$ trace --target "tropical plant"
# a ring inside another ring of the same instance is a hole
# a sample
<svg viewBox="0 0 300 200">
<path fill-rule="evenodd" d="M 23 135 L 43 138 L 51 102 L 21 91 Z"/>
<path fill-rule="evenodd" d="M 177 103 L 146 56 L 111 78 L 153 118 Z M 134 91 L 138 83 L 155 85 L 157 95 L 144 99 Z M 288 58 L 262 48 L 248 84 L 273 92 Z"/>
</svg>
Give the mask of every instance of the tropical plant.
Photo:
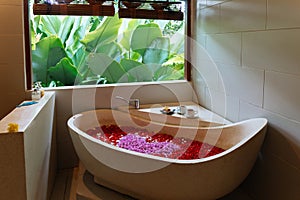
<svg viewBox="0 0 300 200">
<path fill-rule="evenodd" d="M 175 33 L 181 30 L 183 26 L 175 22 L 176 30 L 171 32 L 172 22 L 163 23 L 154 21 L 133 19 L 129 20 L 122 20 L 116 15 L 113 17 L 97 17 L 91 16 L 87 17 L 55 16 L 35 16 L 31 18 L 32 63 L 33 75 L 33 81 L 41 81 L 44 87 L 53 86 L 88 84 L 99 84 L 129 82 L 172 80 L 183 79 L 184 64 L 183 37 L 177 37 L 177 40 L 171 40 Z M 169 34 L 163 35 L 164 30 Z"/>
</svg>

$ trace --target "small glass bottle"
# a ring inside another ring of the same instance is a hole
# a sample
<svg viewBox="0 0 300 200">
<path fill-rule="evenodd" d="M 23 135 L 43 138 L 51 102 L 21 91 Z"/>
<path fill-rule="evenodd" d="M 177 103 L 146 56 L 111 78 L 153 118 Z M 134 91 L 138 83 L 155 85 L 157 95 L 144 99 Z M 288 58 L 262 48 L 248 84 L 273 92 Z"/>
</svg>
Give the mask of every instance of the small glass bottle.
<svg viewBox="0 0 300 200">
<path fill-rule="evenodd" d="M 41 97 L 41 92 L 36 88 L 34 88 L 31 95 L 32 96 L 32 100 L 39 100 Z"/>
<path fill-rule="evenodd" d="M 43 97 L 44 95 L 44 90 L 42 86 L 41 82 L 36 82 L 36 87 L 40 92 L 40 96 Z"/>
</svg>

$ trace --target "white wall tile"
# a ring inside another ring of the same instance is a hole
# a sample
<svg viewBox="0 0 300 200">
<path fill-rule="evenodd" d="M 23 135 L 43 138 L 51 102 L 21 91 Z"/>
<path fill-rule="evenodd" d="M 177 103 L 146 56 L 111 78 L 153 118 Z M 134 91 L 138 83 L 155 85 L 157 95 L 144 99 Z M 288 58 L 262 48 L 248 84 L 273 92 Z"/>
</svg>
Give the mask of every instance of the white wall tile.
<svg viewBox="0 0 300 200">
<path fill-rule="evenodd" d="M 209 54 L 215 62 L 217 62 L 236 65 L 241 65 L 241 33 L 231 33 L 229 34 L 217 34 L 207 35 L 206 46 L 206 48 Z"/>
<path fill-rule="evenodd" d="M 269 71 L 266 72 L 265 89 L 264 108 L 280 114 L 297 121 L 300 122 L 300 92 L 299 88 L 300 82 L 300 74 L 299 76 L 280 73 Z"/>
<path fill-rule="evenodd" d="M 215 5 L 220 4 L 226 1 L 227 0 L 207 0 L 207 4 L 206 2 L 207 6 L 211 6 Z"/>
<path fill-rule="evenodd" d="M 233 66 L 222 64 L 218 64 L 221 75 L 221 81 L 220 86 L 225 87 L 227 95 L 235 96 L 248 102 L 262 107 L 263 99 L 263 93 L 264 75 L 264 71 L 261 70 L 242 67 Z"/>
<path fill-rule="evenodd" d="M 269 31 L 247 32 L 243 33 L 242 38 L 243 38 L 242 47 L 242 61 L 244 66 L 259 68 L 294 74 L 300 74 L 300 58 L 299 54 L 300 50 L 300 29 L 294 29 L 292 30 L 275 30 Z"/>
<path fill-rule="evenodd" d="M 239 118 L 239 107 L 240 99 L 236 97 L 227 95 L 226 98 L 226 113 L 225 118 L 233 122 L 237 122 Z"/>
<path fill-rule="evenodd" d="M 268 11 L 267 10 L 268 17 L 267 28 L 273 29 L 276 28 L 285 28 L 300 27 L 300 14 L 299 9 L 300 5 L 300 1 L 294 0 L 284 0 L 286 1 L 278 0 L 268 0 L 268 7 L 267 5 Z"/>
<path fill-rule="evenodd" d="M 222 116 L 226 118 L 227 106 L 227 97 L 225 93 L 219 91 L 213 90 L 209 90 L 208 88 L 207 101 L 207 102 L 209 106 L 208 108 L 213 112 L 218 114 L 218 115 Z"/>
<path fill-rule="evenodd" d="M 299 133 L 300 127 L 300 122 L 299 122 L 292 120 L 280 115 L 273 112 L 268 111 L 254 105 L 241 101 L 240 104 L 240 109 L 239 120 L 243 120 L 258 117 L 263 117 L 268 119 L 268 125 L 271 126 L 280 132 L 284 137 L 288 139 L 290 143 L 293 147 L 293 149 L 298 156 L 299 158 L 300 156 L 300 137 Z"/>
<path fill-rule="evenodd" d="M 194 101 L 199 103 L 200 105 L 205 106 L 206 104 L 206 89 L 207 87 L 204 80 L 200 74 L 193 68 L 191 73 L 192 75 L 192 79 L 194 91 L 196 95 L 196 97 L 193 97 L 193 99 Z"/>
<path fill-rule="evenodd" d="M 195 40 L 193 42 L 197 43 L 197 46 L 201 46 L 201 47 L 205 48 L 206 44 L 206 34 L 197 33 L 196 37 L 195 35 Z"/>
<path fill-rule="evenodd" d="M 206 5 L 206 0 L 197 0 L 197 9 L 201 9 L 205 7 L 206 7 L 207 3 Z"/>
<path fill-rule="evenodd" d="M 221 32 L 232 32 L 239 31 L 260 30 L 265 29 L 266 19 L 266 0 L 231 0 L 233 1 L 228 1 L 222 4 L 221 5 L 220 13 L 221 27 Z"/>
<path fill-rule="evenodd" d="M 0 3 L 0 11 L 1 15 L 0 20 L 0 27 L 1 27 L 0 31 L 0 35 L 5 34 L 22 34 L 23 32 L 23 19 L 22 14 L 23 8 L 21 5 L 15 6 L 17 5 L 1 5 Z"/>
<path fill-rule="evenodd" d="M 211 90 L 212 89 L 216 90 L 219 89 L 219 85 L 218 82 L 220 75 L 219 76 L 219 71 L 216 65 L 211 61 L 202 60 L 198 60 L 196 66 L 194 66 L 194 73 L 196 72 L 201 76 L 202 84 L 203 84 Z"/>
<path fill-rule="evenodd" d="M 227 95 L 225 93 L 218 91 L 212 90 L 208 90 L 206 87 L 206 105 L 203 105 L 207 108 L 221 116 L 230 121 L 234 122 L 238 121 L 239 113 L 239 98 Z"/>
<path fill-rule="evenodd" d="M 208 7 L 204 9 L 199 10 L 197 16 L 197 24 L 198 32 L 203 33 L 216 33 L 220 32 L 220 16 L 219 18 L 220 12 L 219 5 L 215 5 L 217 6 Z"/>
<path fill-rule="evenodd" d="M 232 121 L 240 121 L 246 119 L 258 117 L 266 117 L 269 122 L 268 132 L 260 161 L 246 181 L 247 192 L 258 199 L 295 199 L 299 196 L 300 140 L 300 95 L 299 91 L 300 81 L 300 55 L 300 21 L 299 2 L 295 0 L 280 1 L 276 0 L 230 0 L 223 2 L 206 0 L 207 6 L 216 5 L 220 6 L 220 13 L 214 13 L 206 7 L 202 9 L 197 20 L 203 20 L 198 23 L 197 38 L 200 42 L 200 34 L 206 33 L 205 47 L 213 61 L 219 68 L 220 73 L 224 81 L 223 85 L 218 77 L 219 87 L 217 91 L 213 88 L 195 86 L 198 95 L 205 95 L 204 103 L 207 108 L 223 116 Z M 198 74 L 193 80 L 194 84 L 203 84 L 204 79 L 213 80 L 215 72 L 207 70 L 208 75 L 203 75 L 198 81 Z M 222 85 L 225 86 L 226 93 L 222 93 Z M 210 23 L 219 24 L 219 26 L 214 26 Z M 200 55 L 195 55 L 200 60 Z"/>
</svg>

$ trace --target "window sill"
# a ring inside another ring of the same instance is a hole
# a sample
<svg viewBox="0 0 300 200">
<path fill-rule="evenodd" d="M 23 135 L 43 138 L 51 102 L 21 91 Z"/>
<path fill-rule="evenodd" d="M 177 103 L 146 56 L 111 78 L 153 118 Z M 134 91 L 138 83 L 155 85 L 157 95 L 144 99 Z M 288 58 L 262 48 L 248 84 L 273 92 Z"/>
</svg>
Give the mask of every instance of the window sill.
<svg viewBox="0 0 300 200">
<path fill-rule="evenodd" d="M 186 80 L 175 80 L 173 81 L 166 81 L 148 82 L 142 82 L 124 83 L 107 84 L 91 85 L 86 85 L 68 86 L 54 87 L 44 88 L 46 92 L 47 91 L 55 91 L 79 89 L 84 89 L 103 88 L 122 87 L 147 86 L 156 85 L 164 85 L 183 84 L 190 84 L 190 82 Z"/>
</svg>

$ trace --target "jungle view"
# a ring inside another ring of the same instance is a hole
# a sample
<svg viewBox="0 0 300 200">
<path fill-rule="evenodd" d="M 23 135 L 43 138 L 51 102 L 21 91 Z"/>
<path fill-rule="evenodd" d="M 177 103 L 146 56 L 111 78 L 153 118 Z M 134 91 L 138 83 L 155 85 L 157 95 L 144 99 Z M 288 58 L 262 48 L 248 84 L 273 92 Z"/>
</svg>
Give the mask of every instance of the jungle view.
<svg viewBox="0 0 300 200">
<path fill-rule="evenodd" d="M 164 20 L 124 19 L 120 19 L 117 14 L 113 17 L 85 16 L 64 16 L 32 15 L 30 19 L 31 36 L 32 56 L 33 82 L 41 82 L 43 87 L 51 87 L 81 85 L 88 85 L 118 83 L 175 80 L 184 79 L 184 21 Z"/>
</svg>

